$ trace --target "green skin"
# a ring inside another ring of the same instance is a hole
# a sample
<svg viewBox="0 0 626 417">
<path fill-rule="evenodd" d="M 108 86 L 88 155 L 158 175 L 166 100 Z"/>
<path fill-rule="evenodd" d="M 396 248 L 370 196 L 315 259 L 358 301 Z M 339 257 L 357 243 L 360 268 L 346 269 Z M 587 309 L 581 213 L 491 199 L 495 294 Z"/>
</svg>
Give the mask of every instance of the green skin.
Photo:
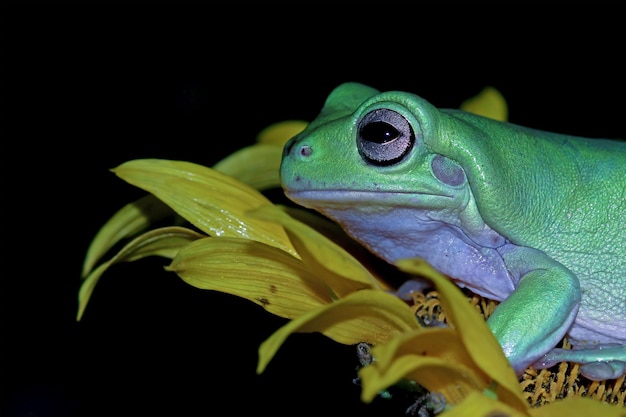
<svg viewBox="0 0 626 417">
<path fill-rule="evenodd" d="M 390 264 L 402 258 L 421 257 L 460 285 L 500 303 L 487 322 L 519 376 L 530 364 L 542 369 L 563 361 L 580 362 L 582 374 L 593 380 L 616 379 L 626 371 L 626 141 L 583 138 L 534 130 L 457 110 L 438 109 L 414 94 L 396 91 L 382 92 L 358 83 L 345 83 L 333 90 L 317 118 L 286 144 L 281 167 L 281 182 L 286 195 L 297 204 L 316 210 L 340 224 L 347 233 Z M 574 346 L 573 351 L 554 348 L 565 335 Z M 398 289 L 400 297 L 413 290 L 410 282 Z"/>
</svg>

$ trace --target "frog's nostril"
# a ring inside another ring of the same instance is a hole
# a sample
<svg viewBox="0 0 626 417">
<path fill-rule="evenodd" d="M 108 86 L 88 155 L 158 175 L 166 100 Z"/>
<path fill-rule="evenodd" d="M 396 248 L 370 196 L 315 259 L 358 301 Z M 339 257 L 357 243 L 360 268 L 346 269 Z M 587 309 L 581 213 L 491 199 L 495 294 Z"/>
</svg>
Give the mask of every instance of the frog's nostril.
<svg viewBox="0 0 626 417">
<path fill-rule="evenodd" d="M 307 158 L 312 155 L 313 151 L 313 147 L 307 144 L 303 144 L 296 140 L 292 139 L 286 143 L 283 152 L 283 158 L 288 156 L 299 159 L 303 158 Z"/>
<path fill-rule="evenodd" d="M 307 157 L 311 155 L 313 151 L 312 147 L 308 145 L 301 145 L 298 151 L 300 157 Z"/>
</svg>

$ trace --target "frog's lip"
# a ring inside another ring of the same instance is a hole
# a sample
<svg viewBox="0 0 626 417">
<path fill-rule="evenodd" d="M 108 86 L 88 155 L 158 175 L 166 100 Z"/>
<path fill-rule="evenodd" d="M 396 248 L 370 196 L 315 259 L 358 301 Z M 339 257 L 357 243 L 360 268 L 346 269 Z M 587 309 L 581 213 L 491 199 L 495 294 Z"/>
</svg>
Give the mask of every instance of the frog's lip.
<svg viewBox="0 0 626 417">
<path fill-rule="evenodd" d="M 332 189 L 330 190 L 309 190 L 285 191 L 286 196 L 296 202 L 304 202 L 309 201 L 319 203 L 327 203 L 331 205 L 338 204 L 344 204 L 347 202 L 376 202 L 377 205 L 397 205 L 403 202 L 410 203 L 415 203 L 415 198 L 425 198 L 423 197 L 453 199 L 452 195 L 423 192 L 392 190 L 386 191 L 382 190 L 374 191 Z M 398 199 L 392 197 L 399 197 Z"/>
</svg>

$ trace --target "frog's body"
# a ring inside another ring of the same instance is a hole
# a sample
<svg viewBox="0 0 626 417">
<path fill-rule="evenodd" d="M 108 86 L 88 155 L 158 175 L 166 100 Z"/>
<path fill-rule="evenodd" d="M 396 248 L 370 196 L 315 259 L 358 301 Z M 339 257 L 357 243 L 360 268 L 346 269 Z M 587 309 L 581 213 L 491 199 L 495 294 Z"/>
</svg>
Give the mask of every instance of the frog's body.
<svg viewBox="0 0 626 417">
<path fill-rule="evenodd" d="M 351 235 L 389 263 L 407 257 L 422 257 L 460 285 L 501 303 L 488 322 L 516 371 L 520 374 L 528 365 L 547 366 L 563 359 L 581 363 L 583 373 L 593 379 L 615 378 L 626 372 L 626 142 L 576 137 L 534 130 L 456 110 L 439 110 L 416 95 L 400 92 L 381 92 L 357 83 L 345 83 L 332 92 L 317 119 L 287 144 L 281 168 L 281 179 L 287 196 L 301 205 L 317 210 L 338 222 Z M 576 351 L 553 349 L 566 333 Z"/>
</svg>

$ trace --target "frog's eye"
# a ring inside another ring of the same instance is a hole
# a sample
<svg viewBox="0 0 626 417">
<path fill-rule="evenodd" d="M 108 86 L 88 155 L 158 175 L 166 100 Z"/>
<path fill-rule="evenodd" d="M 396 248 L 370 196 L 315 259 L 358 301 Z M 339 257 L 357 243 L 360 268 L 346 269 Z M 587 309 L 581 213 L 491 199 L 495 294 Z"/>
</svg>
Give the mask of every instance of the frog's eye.
<svg viewBox="0 0 626 417">
<path fill-rule="evenodd" d="M 401 114 L 389 109 L 381 108 L 368 113 L 358 122 L 357 144 L 360 155 L 367 162 L 378 165 L 390 165 L 399 162 L 411 149 L 415 141 L 415 134 L 409 122 Z"/>
</svg>

